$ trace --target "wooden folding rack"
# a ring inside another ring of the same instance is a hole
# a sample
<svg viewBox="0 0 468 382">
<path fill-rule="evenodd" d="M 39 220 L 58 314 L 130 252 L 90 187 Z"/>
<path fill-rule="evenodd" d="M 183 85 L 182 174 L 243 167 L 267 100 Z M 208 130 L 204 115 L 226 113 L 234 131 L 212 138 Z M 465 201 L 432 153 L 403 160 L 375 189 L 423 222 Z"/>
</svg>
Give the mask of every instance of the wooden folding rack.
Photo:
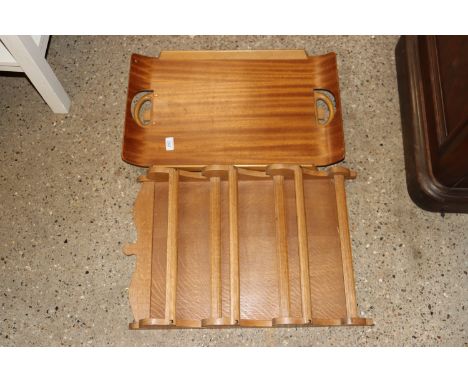
<svg viewBox="0 0 468 382">
<path fill-rule="evenodd" d="M 138 243 L 127 245 L 124 250 L 127 255 L 137 255 L 137 264 L 130 288 L 130 299 L 135 321 L 129 326 L 133 329 L 163 328 L 226 327 L 234 326 L 259 327 L 298 325 L 370 325 L 371 320 L 357 316 L 356 303 L 344 181 L 356 177 L 355 173 L 343 167 L 335 167 L 325 171 L 293 165 L 270 165 L 262 172 L 235 166 L 218 165 L 205 167 L 202 171 L 189 171 L 168 167 L 152 166 L 146 176 L 139 177 L 142 187 L 135 206 L 135 222 L 138 234 Z"/>
<path fill-rule="evenodd" d="M 162 52 L 159 58 L 133 55 L 131 60 L 122 158 L 131 164 L 149 167 L 147 174 L 139 178 L 141 189 L 135 204 L 134 215 L 138 242 L 125 245 L 124 254 L 138 256 L 129 292 L 134 319 L 130 329 L 169 328 L 315 326 L 346 325 L 371 325 L 373 321 L 358 316 L 355 290 L 345 191 L 345 179 L 355 179 L 356 173 L 341 166 L 319 171 L 315 166 L 326 166 L 344 159 L 344 142 L 336 60 L 335 54 L 310 57 L 303 51 L 253 51 L 249 52 Z"/>
</svg>

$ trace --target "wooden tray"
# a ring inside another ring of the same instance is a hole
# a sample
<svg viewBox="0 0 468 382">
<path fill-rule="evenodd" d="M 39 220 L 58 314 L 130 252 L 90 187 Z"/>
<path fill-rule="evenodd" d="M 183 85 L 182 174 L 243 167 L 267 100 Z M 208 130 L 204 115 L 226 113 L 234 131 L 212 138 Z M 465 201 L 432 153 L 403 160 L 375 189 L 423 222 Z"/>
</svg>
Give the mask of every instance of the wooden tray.
<svg viewBox="0 0 468 382">
<path fill-rule="evenodd" d="M 132 279 L 129 292 L 134 321 L 130 325 L 130 329 L 225 327 L 239 326 L 248 327 L 358 325 L 371 325 L 373 321 L 358 316 L 356 301 L 344 182 L 357 176 L 354 172 L 342 167 L 337 167 L 324 171 L 292 165 L 269 165 L 263 172 L 227 165 L 206 166 L 202 171 L 187 171 L 172 167 L 154 166 L 149 169 L 147 175 L 140 177 L 141 189 L 136 202 L 134 215 L 138 238 L 137 243 L 125 245 L 124 252 L 128 255 L 137 255 L 136 269 Z"/>
<path fill-rule="evenodd" d="M 156 164 L 182 167 L 205 166 L 213 163 L 233 165 L 263 165 L 278 163 L 328 165 L 344 159 L 344 145 L 336 57 L 334 53 L 310 57 L 303 50 L 291 51 L 210 52 L 162 52 L 159 59 L 132 54 L 128 88 L 122 158 L 132 164 L 146 167 Z"/>
</svg>

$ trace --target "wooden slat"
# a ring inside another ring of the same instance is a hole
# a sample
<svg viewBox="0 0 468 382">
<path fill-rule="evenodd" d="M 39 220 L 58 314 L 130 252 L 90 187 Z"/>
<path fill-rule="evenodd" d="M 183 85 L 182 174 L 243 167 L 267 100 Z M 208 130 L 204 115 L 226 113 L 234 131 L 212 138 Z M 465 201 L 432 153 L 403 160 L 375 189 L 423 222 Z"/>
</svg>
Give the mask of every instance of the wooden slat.
<svg viewBox="0 0 468 382">
<path fill-rule="evenodd" d="M 298 234 L 299 250 L 300 274 L 302 314 L 306 322 L 310 322 L 312 318 L 310 285 L 309 268 L 308 239 L 306 221 L 306 215 L 304 199 L 304 189 L 302 171 L 301 166 L 294 166 L 295 195 Z"/>
<path fill-rule="evenodd" d="M 345 290 L 347 317 L 350 318 L 357 317 L 357 307 L 354 282 L 354 275 L 352 257 L 352 250 L 349 233 L 349 226 L 347 209 L 345 187 L 344 181 L 345 179 L 344 175 L 340 174 L 336 174 L 334 178 L 337 208 L 339 231 L 343 268 L 343 273 Z"/>
<path fill-rule="evenodd" d="M 177 170 L 173 169 L 168 169 L 169 177 L 168 204 L 168 219 L 167 242 L 166 294 L 165 299 L 165 319 L 171 323 L 175 323 L 176 309 L 176 298 L 177 276 L 177 245 L 178 191 L 178 187 L 179 175 Z"/>
<path fill-rule="evenodd" d="M 273 175 L 274 185 L 276 229 L 277 253 L 279 281 L 279 297 L 280 317 L 289 317 L 290 313 L 290 302 L 289 279 L 288 260 L 286 224 L 284 198 L 284 177 L 281 175 Z"/>
<path fill-rule="evenodd" d="M 231 166 L 228 171 L 229 193 L 229 218 L 230 240 L 229 246 L 230 250 L 230 302 L 231 322 L 235 324 L 239 323 L 240 317 L 240 285 L 239 262 L 238 219 L 238 182 L 237 169 L 233 166 Z"/>
<path fill-rule="evenodd" d="M 211 237 L 210 245 L 211 251 L 211 318 L 222 318 L 222 301 L 221 278 L 221 181 L 219 177 L 210 177 L 210 215 Z"/>
</svg>

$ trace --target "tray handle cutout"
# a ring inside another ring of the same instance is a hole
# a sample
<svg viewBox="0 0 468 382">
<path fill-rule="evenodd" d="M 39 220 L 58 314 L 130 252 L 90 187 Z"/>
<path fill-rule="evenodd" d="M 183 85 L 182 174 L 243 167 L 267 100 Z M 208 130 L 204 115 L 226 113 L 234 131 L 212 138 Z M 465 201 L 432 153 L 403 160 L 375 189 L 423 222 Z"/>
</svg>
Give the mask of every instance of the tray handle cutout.
<svg viewBox="0 0 468 382">
<path fill-rule="evenodd" d="M 332 93 L 326 90 L 322 89 L 315 89 L 314 92 L 316 113 L 316 117 L 317 125 L 324 127 L 328 126 L 334 118 L 335 112 L 335 107 L 333 103 L 332 98 L 334 99 Z M 319 101 L 323 101 L 328 111 L 328 113 L 321 107 L 319 107 Z"/>
<path fill-rule="evenodd" d="M 152 111 L 153 99 L 154 95 L 152 91 L 143 91 L 136 93 L 132 101 L 132 115 L 134 120 L 137 125 L 143 128 L 147 127 L 151 124 L 152 116 Z"/>
</svg>

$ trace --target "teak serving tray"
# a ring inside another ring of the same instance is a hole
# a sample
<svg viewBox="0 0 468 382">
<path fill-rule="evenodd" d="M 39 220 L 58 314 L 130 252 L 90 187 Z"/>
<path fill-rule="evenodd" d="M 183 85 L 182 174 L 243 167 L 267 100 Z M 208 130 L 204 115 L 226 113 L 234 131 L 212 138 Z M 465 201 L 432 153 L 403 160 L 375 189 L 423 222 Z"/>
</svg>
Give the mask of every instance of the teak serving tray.
<svg viewBox="0 0 468 382">
<path fill-rule="evenodd" d="M 122 158 L 131 164 L 147 167 L 155 164 L 184 167 L 198 167 L 215 163 L 233 165 L 268 165 L 272 163 L 313 164 L 319 166 L 332 164 L 344 159 L 344 143 L 336 57 L 333 52 L 322 56 L 307 56 L 304 50 L 291 51 L 207 52 L 162 52 L 159 58 L 132 55 L 129 79 Z"/>
<path fill-rule="evenodd" d="M 343 167 L 336 167 L 320 172 L 313 166 L 305 168 L 298 165 L 279 164 L 268 166 L 262 171 L 224 165 L 208 166 L 199 171 L 188 171 L 172 167 L 152 166 L 146 175 L 140 177 L 141 189 L 135 205 L 135 221 L 138 237 L 137 243 L 126 245 L 124 250 L 127 255 L 137 255 L 136 269 L 131 282 L 129 295 L 135 321 L 129 325 L 131 329 L 225 327 L 239 326 L 248 327 L 358 325 L 371 325 L 371 320 L 359 317 L 357 312 L 344 182 L 355 177 L 355 173 Z"/>
</svg>

